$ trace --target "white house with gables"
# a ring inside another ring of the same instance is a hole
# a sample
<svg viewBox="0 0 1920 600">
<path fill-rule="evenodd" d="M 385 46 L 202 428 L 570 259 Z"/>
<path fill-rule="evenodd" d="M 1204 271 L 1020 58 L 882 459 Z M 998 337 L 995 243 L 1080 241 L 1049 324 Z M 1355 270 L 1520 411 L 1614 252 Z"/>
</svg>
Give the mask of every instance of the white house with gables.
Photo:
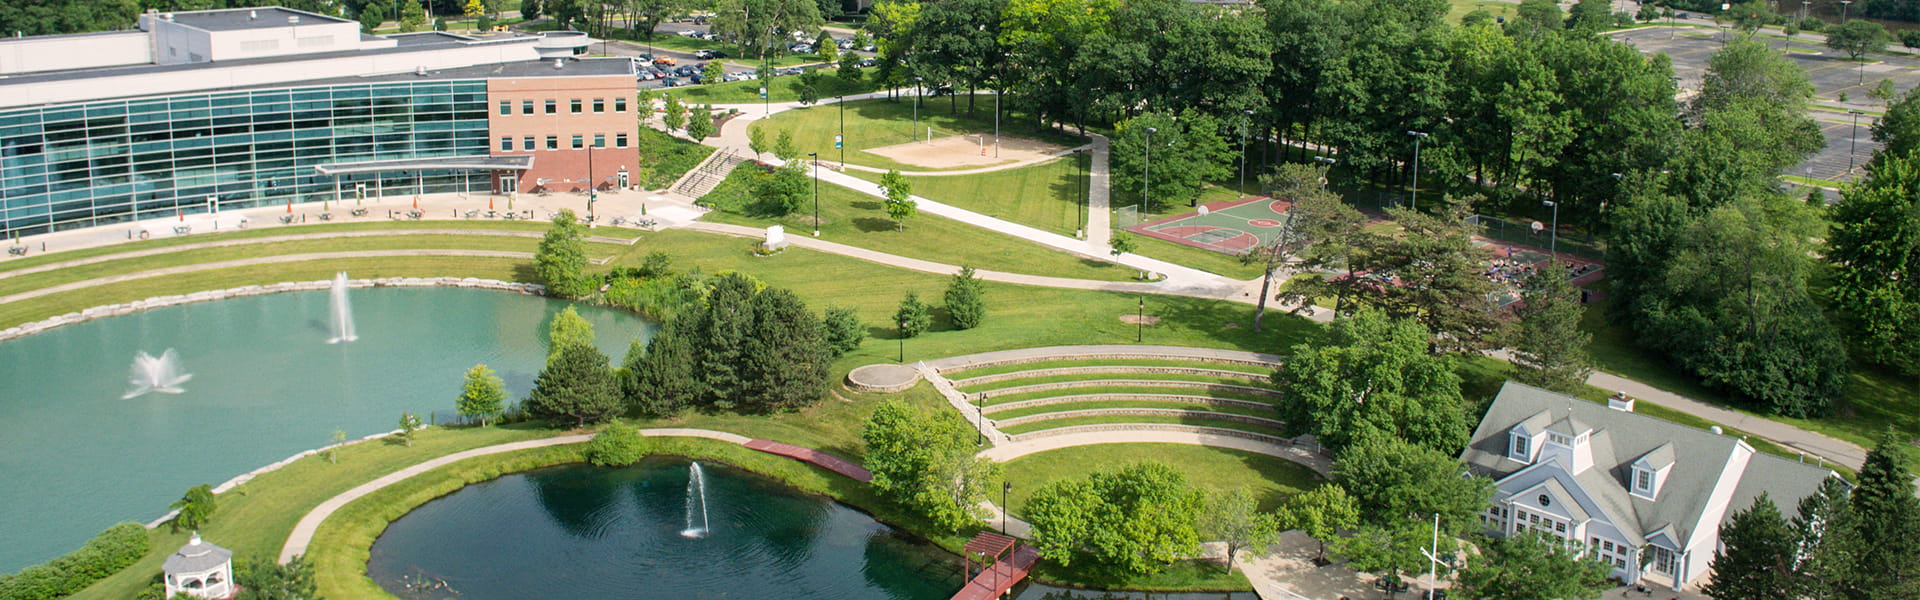
<svg viewBox="0 0 1920 600">
<path fill-rule="evenodd" d="M 1604 405 L 1514 382 L 1505 383 L 1461 456 L 1472 472 L 1492 478 L 1497 484 L 1493 506 L 1481 516 L 1497 536 L 1529 528 L 1584 546 L 1590 556 L 1613 565 L 1612 576 L 1625 583 L 1681 589 L 1703 583 L 1718 547 L 1718 530 L 1731 514 L 1746 509 L 1763 491 L 1791 518 L 1800 499 L 1813 493 L 1825 478 L 1838 476 L 1828 468 L 1757 452 L 1741 439 L 1634 413 L 1632 398 L 1617 396 Z"/>
</svg>

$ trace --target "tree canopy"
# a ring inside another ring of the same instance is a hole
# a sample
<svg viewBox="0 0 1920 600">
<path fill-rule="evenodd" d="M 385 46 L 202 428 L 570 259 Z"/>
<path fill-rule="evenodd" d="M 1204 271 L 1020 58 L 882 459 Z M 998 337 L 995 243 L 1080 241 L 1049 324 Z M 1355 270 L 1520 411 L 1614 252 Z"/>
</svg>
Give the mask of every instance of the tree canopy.
<svg viewBox="0 0 1920 600">
<path fill-rule="evenodd" d="M 1270 378 L 1283 397 L 1276 405 L 1289 436 L 1312 432 L 1323 446 L 1339 450 L 1370 436 L 1394 437 L 1447 453 L 1455 453 L 1466 444 L 1470 426 L 1451 358 L 1428 354 L 1428 332 L 1414 321 L 1392 319 L 1377 311 L 1363 311 L 1353 316 L 1335 320 L 1324 344 L 1295 346 L 1291 356 Z"/>
</svg>

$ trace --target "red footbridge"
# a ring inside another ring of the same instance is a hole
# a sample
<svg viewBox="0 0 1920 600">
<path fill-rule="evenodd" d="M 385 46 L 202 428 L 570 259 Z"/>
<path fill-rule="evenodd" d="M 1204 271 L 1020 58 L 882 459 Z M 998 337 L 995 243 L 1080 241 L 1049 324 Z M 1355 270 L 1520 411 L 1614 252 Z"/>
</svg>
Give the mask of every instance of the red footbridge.
<svg viewBox="0 0 1920 600">
<path fill-rule="evenodd" d="M 959 592 L 952 596 L 952 600 L 992 600 L 1007 594 L 1013 587 L 1028 576 L 1038 559 L 1037 551 L 1032 547 L 1019 544 L 1014 538 L 991 532 L 982 532 L 966 544 L 963 549 L 969 581 Z M 976 576 L 973 572 L 976 556 L 981 570 Z"/>
</svg>

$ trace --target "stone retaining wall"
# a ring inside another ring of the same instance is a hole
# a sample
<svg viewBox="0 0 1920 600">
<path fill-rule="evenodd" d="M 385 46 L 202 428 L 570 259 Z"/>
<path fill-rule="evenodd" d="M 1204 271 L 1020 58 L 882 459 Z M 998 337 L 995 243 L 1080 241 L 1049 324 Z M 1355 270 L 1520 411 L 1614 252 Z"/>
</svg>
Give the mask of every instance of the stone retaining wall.
<svg viewBox="0 0 1920 600">
<path fill-rule="evenodd" d="M 0 341 L 31 335 L 62 326 L 153 309 L 193 303 L 286 292 L 324 290 L 331 288 L 332 280 L 319 280 L 245 286 L 221 290 L 196 292 L 188 294 L 156 297 L 127 303 L 95 307 L 1 330 Z M 543 285 L 474 278 L 446 277 L 423 278 L 409 277 L 348 280 L 348 286 L 354 288 L 383 287 L 449 287 L 491 289 L 534 295 L 544 294 L 545 289 Z"/>
<path fill-rule="evenodd" d="M 921 379 L 920 372 L 904 365 L 878 364 L 863 366 L 850 371 L 845 380 L 847 387 L 856 391 L 886 393 L 896 393 L 905 391 L 918 385 Z M 901 369 L 913 374 L 903 382 L 889 384 L 879 382 L 885 379 L 883 372 L 889 369 Z"/>
<path fill-rule="evenodd" d="M 1279 363 L 1257 360 L 1245 360 L 1221 357 L 1154 353 L 1126 352 L 1102 352 L 1092 353 L 1030 356 L 977 362 L 955 367 L 941 368 L 941 373 L 1019 364 L 1068 360 L 1182 360 L 1275 368 L 1279 367 Z"/>
<path fill-rule="evenodd" d="M 322 453 L 330 450 L 396 435 L 402 432 L 396 430 L 372 434 L 359 438 L 304 451 L 278 461 L 234 477 L 212 488 L 212 492 L 217 495 L 224 493 L 261 475 L 278 470 L 300 459 Z M 147 529 L 155 529 L 173 518 L 178 513 L 177 509 L 168 512 L 157 519 L 146 524 Z M 425 429 L 432 426 L 424 426 L 420 429 Z"/>
<path fill-rule="evenodd" d="M 958 380 L 954 380 L 954 385 L 962 387 L 1025 378 L 1086 374 L 1163 374 L 1229 378 L 1257 381 L 1268 379 L 1266 375 L 1236 371 L 1191 367 L 1161 366 L 1116 366 L 1095 366 L 1048 368 L 980 376 Z"/>
<path fill-rule="evenodd" d="M 986 407 L 986 414 L 1026 408 L 1063 404 L 1111 401 L 1147 401 L 1170 402 L 1217 406 L 1229 406 L 1272 411 L 1276 410 L 1272 405 L 1254 401 L 1171 394 L 1085 394 L 1052 397 L 1005 403 Z"/>
<path fill-rule="evenodd" d="M 1267 388 L 1230 384 L 1173 380 L 1141 380 L 1112 379 L 1057 382 L 1010 387 L 969 394 L 969 398 L 975 398 L 982 394 L 991 395 L 1004 395 L 1092 387 L 1165 387 L 1199 389 L 1214 392 L 1235 392 L 1266 396 L 1279 397 L 1279 392 Z"/>
<path fill-rule="evenodd" d="M 1104 424 L 1073 426 L 1043 430 L 1011 436 L 1012 442 L 1023 442 L 1046 437 L 1075 434 L 1126 431 L 1167 431 L 1235 437 L 1269 443 L 1281 446 L 1289 447 L 1298 445 L 1294 440 L 1275 435 L 1270 435 L 1234 429 L 1175 424 L 1138 423 L 1140 424 Z"/>
<path fill-rule="evenodd" d="M 995 427 L 1007 427 L 1030 423 L 1054 420 L 1086 417 L 1121 416 L 1192 417 L 1223 421 L 1228 421 L 1281 428 L 1285 423 L 1273 419 L 1230 413 L 1198 410 L 1155 408 L 1113 408 L 1109 409 L 1092 409 L 1051 412 L 1012 418 L 994 420 Z"/>
</svg>

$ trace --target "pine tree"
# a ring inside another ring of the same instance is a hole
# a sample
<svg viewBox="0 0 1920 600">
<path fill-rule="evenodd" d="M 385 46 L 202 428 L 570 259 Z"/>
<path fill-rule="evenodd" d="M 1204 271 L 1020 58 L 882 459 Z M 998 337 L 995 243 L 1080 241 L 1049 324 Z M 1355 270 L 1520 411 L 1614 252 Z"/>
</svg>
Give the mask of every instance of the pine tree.
<svg viewBox="0 0 1920 600">
<path fill-rule="evenodd" d="M 456 405 L 458 411 L 463 417 L 479 419 L 481 426 L 487 426 L 490 420 L 502 412 L 506 396 L 502 379 L 486 365 L 480 364 L 475 366 L 467 372 L 462 394 L 458 399 Z"/>
<path fill-rule="evenodd" d="M 830 355 L 822 336 L 820 320 L 797 296 L 785 289 L 771 288 L 754 295 L 749 304 L 752 322 L 743 372 L 745 386 L 739 409 L 743 412 L 764 413 L 804 406 L 819 398 L 827 374 Z"/>
<path fill-rule="evenodd" d="M 1796 536 L 1773 502 L 1763 493 L 1749 508 L 1735 514 L 1720 530 L 1721 549 L 1716 553 L 1712 578 L 1702 591 L 1718 600 L 1759 600 L 1796 597 Z"/>
<path fill-rule="evenodd" d="M 546 286 L 547 294 L 556 297 L 571 298 L 585 296 L 593 290 L 594 284 L 583 274 L 587 263 L 584 244 L 584 228 L 578 224 L 576 214 L 570 209 L 562 209 L 554 218 L 551 226 L 545 234 L 536 251 L 534 271 L 539 282 Z"/>
<path fill-rule="evenodd" d="M 701 383 L 694 370 L 697 354 L 689 327 L 697 320 L 697 316 L 684 313 L 669 320 L 654 337 L 642 347 L 637 339 L 627 354 L 622 389 L 629 402 L 638 408 L 641 414 L 650 417 L 663 417 L 675 415 L 701 397 Z"/>
<path fill-rule="evenodd" d="M 1520 308 L 1516 311 L 1519 321 L 1512 329 L 1513 336 L 1509 343 L 1513 350 L 1514 378 L 1523 383 L 1571 394 L 1585 386 L 1586 377 L 1592 373 L 1591 360 L 1585 348 L 1592 336 L 1578 327 L 1585 311 L 1579 300 L 1579 291 L 1559 268 L 1547 268 L 1528 279 Z"/>
<path fill-rule="evenodd" d="M 826 311 L 823 323 L 825 342 L 835 359 L 859 348 L 867 336 L 866 325 L 860 321 L 856 309 L 844 307 L 831 307 Z"/>
<path fill-rule="evenodd" d="M 1858 485 L 1852 492 L 1849 509 L 1850 517 L 1844 520 L 1850 532 L 1851 553 L 1855 560 L 1846 579 L 1846 587 L 1852 597 L 1891 600 L 1920 598 L 1920 499 L 1916 499 L 1912 476 L 1901 464 L 1896 453 L 1899 442 L 1889 430 L 1869 454 L 1858 474 Z"/>
<path fill-rule="evenodd" d="M 696 108 L 692 110 L 686 129 L 686 134 L 695 141 L 703 140 L 711 136 L 716 132 L 711 112 L 704 108 Z"/>
<path fill-rule="evenodd" d="M 621 410 L 621 403 L 606 356 L 591 344 L 570 344 L 563 347 L 559 355 L 549 362 L 536 379 L 534 388 L 527 402 L 528 411 L 533 415 L 560 422 L 571 419 L 576 427 L 610 418 Z"/>
<path fill-rule="evenodd" d="M 963 266 L 960 272 L 954 276 L 945 292 L 944 301 L 950 320 L 956 329 L 965 330 L 979 326 L 984 319 L 985 309 L 980 281 L 976 278 L 974 269 L 969 266 Z"/>
<path fill-rule="evenodd" d="M 747 376 L 743 367 L 747 357 L 750 334 L 753 324 L 749 304 L 756 291 L 757 283 L 739 273 L 727 273 L 714 278 L 711 283 L 706 314 L 697 324 L 699 328 L 693 335 L 693 343 L 698 344 L 696 370 L 702 382 L 701 396 L 696 402 L 704 408 L 731 410 L 744 395 Z"/>
<path fill-rule="evenodd" d="M 1845 525 L 1850 519 L 1848 497 L 1850 486 L 1839 478 L 1828 478 L 1815 493 L 1802 499 L 1797 508 L 1797 516 L 1791 521 L 1797 547 L 1800 553 L 1797 575 L 1802 591 L 1815 598 L 1838 598 L 1851 563 L 1849 527 Z"/>
<path fill-rule="evenodd" d="M 919 300 L 916 293 L 910 291 L 901 303 L 894 317 L 894 324 L 900 327 L 900 334 L 904 337 L 910 338 L 915 337 L 931 328 L 931 316 L 928 307 Z"/>
</svg>

